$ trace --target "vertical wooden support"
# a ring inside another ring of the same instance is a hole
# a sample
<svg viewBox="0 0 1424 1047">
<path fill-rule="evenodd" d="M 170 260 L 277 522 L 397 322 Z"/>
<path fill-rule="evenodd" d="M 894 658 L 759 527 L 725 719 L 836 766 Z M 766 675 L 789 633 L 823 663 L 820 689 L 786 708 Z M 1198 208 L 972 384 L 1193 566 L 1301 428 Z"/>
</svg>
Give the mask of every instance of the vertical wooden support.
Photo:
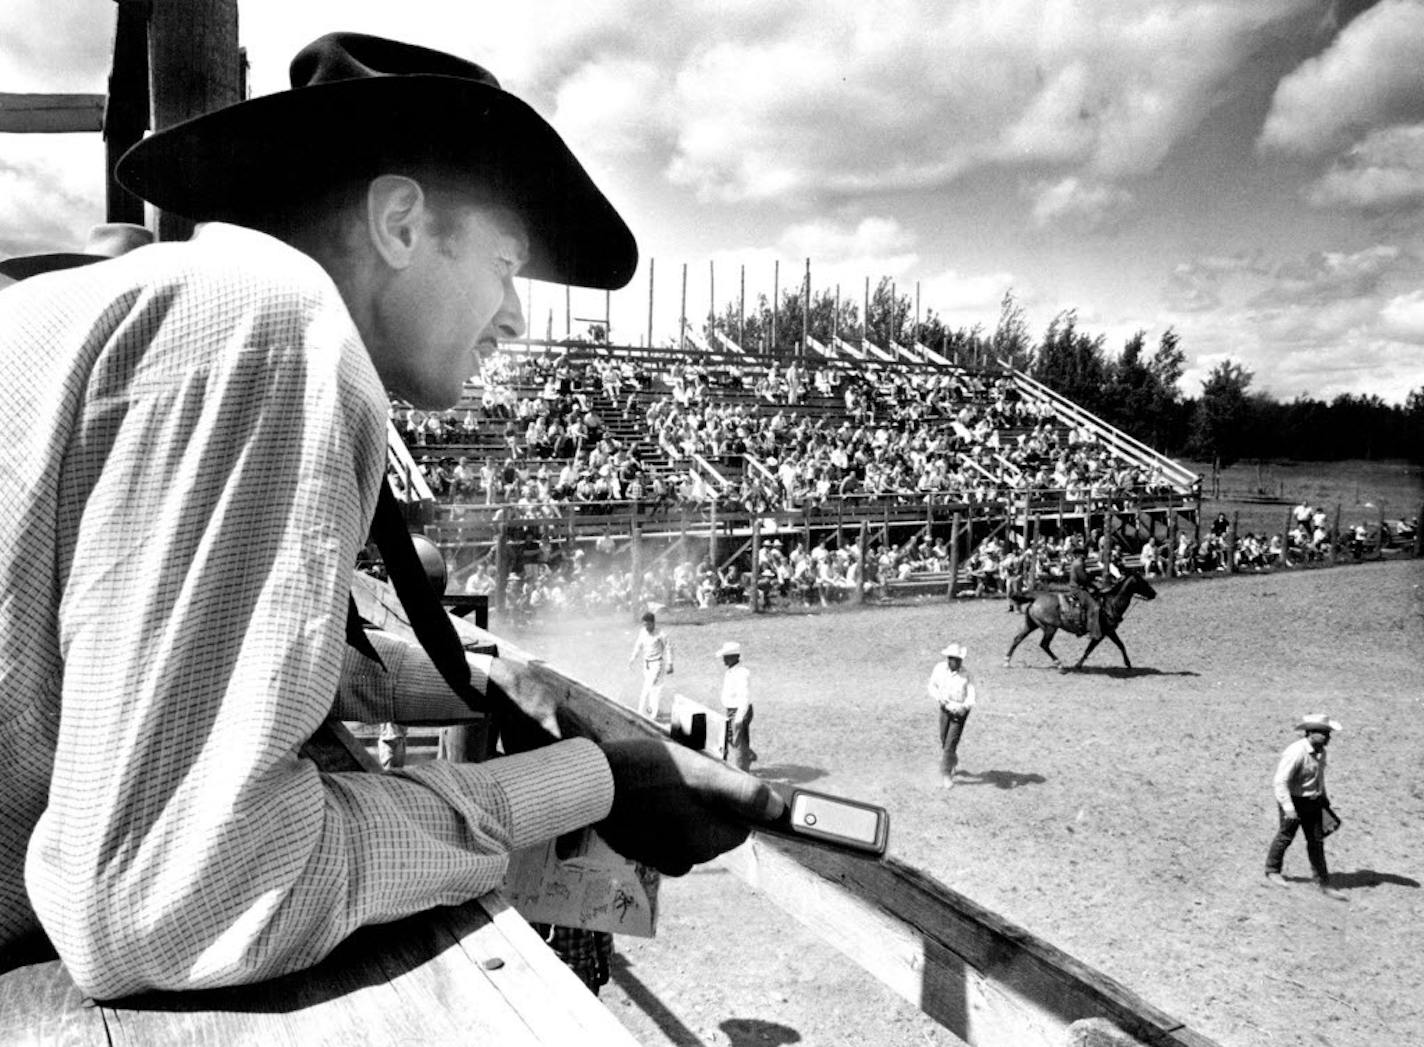
<svg viewBox="0 0 1424 1047">
<path fill-rule="evenodd" d="M 759 553 L 761 545 L 760 519 L 754 513 L 751 518 L 751 567 L 748 573 L 747 594 L 749 607 L 754 614 L 761 610 L 759 595 Z"/>
<path fill-rule="evenodd" d="M 506 608 L 506 590 L 510 569 L 507 530 L 507 525 L 503 519 L 497 522 L 496 541 L 496 561 L 494 603 L 496 611 L 503 613 Z"/>
<path fill-rule="evenodd" d="M 1415 532 L 1413 548 L 1413 557 L 1418 558 L 1424 555 L 1424 504 L 1421 504 L 1418 512 L 1415 517 Z"/>
<path fill-rule="evenodd" d="M 687 318 L 686 311 L 687 289 L 687 264 L 684 263 L 682 269 L 681 299 L 679 325 L 679 352 L 686 352 L 687 346 Z"/>
<path fill-rule="evenodd" d="M 632 606 L 636 612 L 641 613 L 643 600 L 642 585 L 643 576 L 642 565 L 642 550 L 639 519 L 635 513 L 630 520 L 629 530 L 630 538 L 630 596 Z"/>
<path fill-rule="evenodd" d="M 150 125 L 151 103 L 150 97 L 149 24 L 152 7 L 152 0 L 118 0 L 113 57 L 108 87 L 108 99 L 104 113 L 103 134 L 106 151 L 106 217 L 108 221 L 146 224 L 145 205 L 143 200 L 124 189 L 113 175 L 117 161 L 128 149 L 139 141 Z"/>
<path fill-rule="evenodd" d="M 710 505 L 709 550 L 709 556 L 714 570 L 719 570 L 720 566 L 718 558 L 718 526 L 717 503 L 714 497 Z"/>
<path fill-rule="evenodd" d="M 957 510 L 951 517 L 951 532 L 949 576 L 946 595 L 950 600 L 954 598 L 960 563 L 959 543 L 960 521 L 960 515 Z"/>
<path fill-rule="evenodd" d="M 1227 567 L 1229 573 L 1237 573 L 1237 557 L 1239 517 L 1239 511 L 1234 511 L 1230 527 L 1227 536 L 1226 547 Z"/>
<path fill-rule="evenodd" d="M 869 530 L 868 520 L 862 518 L 859 525 L 858 548 L 859 579 L 853 601 L 858 604 L 863 602 L 865 582 L 868 574 L 867 561 L 868 550 Z"/>
<path fill-rule="evenodd" d="M 1176 555 L 1178 544 L 1178 513 L 1169 503 L 1169 519 L 1168 532 L 1169 552 L 1167 558 L 1167 576 L 1174 579 L 1177 575 L 1177 559 Z"/>
<path fill-rule="evenodd" d="M 1341 504 L 1337 503 L 1330 532 L 1327 538 L 1329 551 L 1328 556 L 1329 564 L 1334 565 L 1337 560 L 1337 548 L 1340 532 Z"/>
<path fill-rule="evenodd" d="M 185 120 L 240 101 L 241 83 L 241 59 L 238 43 L 238 0 L 164 0 L 153 5 L 150 21 L 150 52 L 154 127 L 159 131 Z M 191 235 L 194 223 L 182 216 L 160 213 L 158 231 L 160 240 L 185 240 Z"/>
<path fill-rule="evenodd" d="M 1375 559 L 1383 559 L 1385 544 L 1385 526 L 1384 507 L 1382 501 L 1377 508 L 1378 527 L 1375 546 Z"/>
</svg>

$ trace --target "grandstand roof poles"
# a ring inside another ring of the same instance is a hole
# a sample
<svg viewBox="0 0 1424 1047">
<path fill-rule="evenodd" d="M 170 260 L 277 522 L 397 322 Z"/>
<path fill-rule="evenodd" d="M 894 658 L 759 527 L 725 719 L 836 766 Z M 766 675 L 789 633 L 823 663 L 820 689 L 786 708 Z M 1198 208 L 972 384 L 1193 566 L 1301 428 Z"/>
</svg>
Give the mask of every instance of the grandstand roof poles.
<svg viewBox="0 0 1424 1047">
<path fill-rule="evenodd" d="M 774 264 L 774 271 L 772 305 L 772 317 L 770 337 L 770 341 L 766 348 L 770 350 L 770 354 L 775 360 L 778 333 L 779 305 L 779 259 Z"/>
<path fill-rule="evenodd" d="M 715 342 L 711 332 L 715 329 L 716 311 L 715 282 L 715 262 L 709 258 L 709 305 L 707 317 L 708 329 L 707 341 L 711 344 Z"/>
<path fill-rule="evenodd" d="M 688 270 L 687 263 L 683 263 L 682 268 L 681 299 L 679 325 L 679 352 L 685 352 L 687 347 L 687 315 L 686 311 L 687 295 L 687 278 Z"/>
<path fill-rule="evenodd" d="M 745 264 L 741 264 L 740 269 L 740 279 L 739 298 L 738 331 L 737 344 L 745 349 Z"/>
<path fill-rule="evenodd" d="M 803 283 L 803 321 L 799 355 L 802 361 L 806 359 L 809 334 L 810 310 L 811 264 L 809 256 L 805 263 L 805 275 Z"/>
<path fill-rule="evenodd" d="M 870 279 L 868 275 L 865 280 L 864 301 L 864 308 L 862 328 L 861 349 L 863 354 L 868 352 L 868 348 L 870 328 Z"/>
<path fill-rule="evenodd" d="M 654 258 L 649 258 L 649 264 L 648 268 L 649 278 L 648 319 L 646 347 L 651 350 L 653 346 L 653 323 L 654 301 L 654 276 L 655 262 Z"/>
</svg>

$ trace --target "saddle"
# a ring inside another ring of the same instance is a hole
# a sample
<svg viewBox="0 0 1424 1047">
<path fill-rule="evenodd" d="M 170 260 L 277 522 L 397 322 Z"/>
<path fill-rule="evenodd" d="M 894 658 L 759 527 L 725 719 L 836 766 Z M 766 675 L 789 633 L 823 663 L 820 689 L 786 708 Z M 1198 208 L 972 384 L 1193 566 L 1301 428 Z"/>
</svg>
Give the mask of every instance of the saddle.
<svg viewBox="0 0 1424 1047">
<path fill-rule="evenodd" d="M 1089 601 L 1078 591 L 1069 590 L 1059 593 L 1059 627 L 1071 633 L 1080 636 L 1090 632 L 1089 609 Z"/>
</svg>

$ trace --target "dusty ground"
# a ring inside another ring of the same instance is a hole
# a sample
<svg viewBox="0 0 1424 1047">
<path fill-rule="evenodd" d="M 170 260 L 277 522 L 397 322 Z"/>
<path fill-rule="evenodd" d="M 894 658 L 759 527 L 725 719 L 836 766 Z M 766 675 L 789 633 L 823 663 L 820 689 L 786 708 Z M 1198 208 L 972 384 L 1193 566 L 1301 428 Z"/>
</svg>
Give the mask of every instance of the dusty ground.
<svg viewBox="0 0 1424 1047">
<path fill-rule="evenodd" d="M 1420 835 L 1424 819 L 1424 659 L 1424 560 L 1163 584 L 1158 601 L 1135 604 L 1121 632 L 1137 670 L 1124 673 L 1116 649 L 1100 647 L 1082 674 L 1059 676 L 1030 640 L 1005 670 L 1001 658 L 1018 625 L 999 602 L 962 601 L 752 619 L 743 612 L 703 622 L 670 620 L 678 658 L 673 690 L 702 698 L 717 692 L 721 669 L 712 652 L 726 638 L 742 641 L 753 679 L 760 774 L 885 804 L 893 813 L 891 852 L 1119 980 L 1198 1031 L 1231 1046 L 1413 1047 L 1424 1042 L 1424 898 Z M 958 1042 L 714 865 L 665 885 L 661 934 L 652 941 L 619 938 L 618 970 L 603 999 L 646 1044 L 949 1044 Z M 1311 888 L 1301 843 L 1287 855 L 1288 893 L 1262 884 L 1263 857 L 1275 825 L 1269 779 L 1298 714 L 1323 710 L 1345 724 L 1331 751 L 1330 793 L 1346 824 L 1327 846 L 1346 904 L 1323 899 Z M 629 705 L 636 696 L 636 674 L 625 666 L 633 623 L 586 620 L 519 636 L 516 641 Z M 983 695 L 961 746 L 963 784 L 947 794 L 936 786 L 935 714 L 923 688 L 939 647 L 952 638 L 967 643 Z M 1058 652 L 1076 655 L 1083 642 L 1060 635 Z"/>
</svg>

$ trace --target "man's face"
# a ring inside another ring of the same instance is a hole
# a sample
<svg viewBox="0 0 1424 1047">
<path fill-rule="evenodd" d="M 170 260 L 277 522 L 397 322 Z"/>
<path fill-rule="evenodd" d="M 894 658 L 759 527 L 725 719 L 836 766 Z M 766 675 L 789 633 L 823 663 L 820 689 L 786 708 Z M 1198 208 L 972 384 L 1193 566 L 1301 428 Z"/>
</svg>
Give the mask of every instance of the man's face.
<svg viewBox="0 0 1424 1047">
<path fill-rule="evenodd" d="M 1331 734 L 1329 731 L 1317 730 L 1307 731 L 1306 736 L 1315 750 L 1320 750 L 1326 747 L 1330 743 Z"/>
<path fill-rule="evenodd" d="M 459 402 L 465 382 L 478 371 L 481 354 L 495 350 L 500 339 L 519 338 L 526 329 L 514 281 L 528 254 L 527 237 L 518 218 L 504 209 L 454 203 L 449 228 L 442 232 L 430 217 L 410 267 L 395 277 L 399 286 L 383 319 L 389 351 L 377 366 L 389 391 L 423 408 L 447 408 Z"/>
<path fill-rule="evenodd" d="M 958 672 L 960 669 L 963 661 L 959 658 L 951 656 L 947 656 L 946 661 L 951 672 Z"/>
</svg>

